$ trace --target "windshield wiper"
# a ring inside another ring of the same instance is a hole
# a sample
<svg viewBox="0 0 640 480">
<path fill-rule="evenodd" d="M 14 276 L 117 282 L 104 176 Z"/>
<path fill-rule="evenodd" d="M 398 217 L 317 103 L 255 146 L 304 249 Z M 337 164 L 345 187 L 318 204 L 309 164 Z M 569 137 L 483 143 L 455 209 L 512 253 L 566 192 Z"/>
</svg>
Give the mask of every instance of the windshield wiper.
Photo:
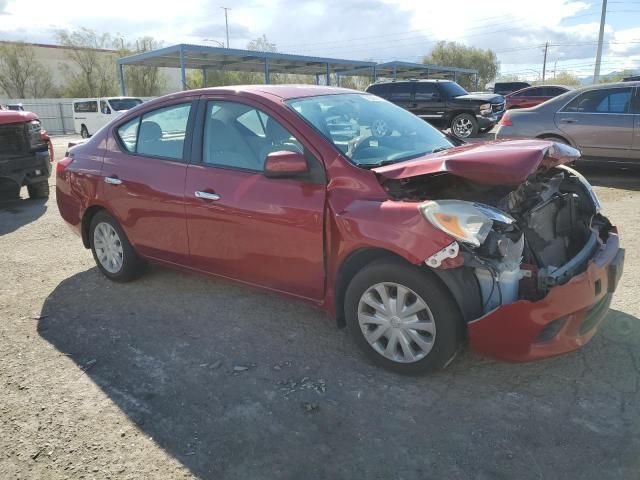
<svg viewBox="0 0 640 480">
<path fill-rule="evenodd" d="M 447 146 L 441 146 L 443 147 L 438 147 L 432 150 L 431 153 L 435 153 L 447 150 L 453 147 Z"/>
</svg>

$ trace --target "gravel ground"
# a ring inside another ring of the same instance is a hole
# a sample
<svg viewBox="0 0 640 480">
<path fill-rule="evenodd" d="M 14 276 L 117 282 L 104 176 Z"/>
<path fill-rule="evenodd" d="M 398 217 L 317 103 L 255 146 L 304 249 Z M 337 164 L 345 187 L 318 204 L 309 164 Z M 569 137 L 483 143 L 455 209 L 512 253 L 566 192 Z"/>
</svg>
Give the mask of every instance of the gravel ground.
<svg viewBox="0 0 640 480">
<path fill-rule="evenodd" d="M 605 325 L 593 341 L 579 352 L 534 364 L 510 365 L 462 353 L 446 371 L 425 377 L 397 376 L 371 366 L 354 348 L 344 332 L 336 329 L 321 313 L 294 301 L 221 281 L 153 266 L 140 281 L 125 285 L 111 283 L 98 273 L 90 254 L 60 220 L 53 196 L 46 202 L 23 199 L 0 205 L 0 386 L 0 479 L 116 478 L 121 479 L 179 478 L 244 479 L 279 478 L 482 479 L 521 478 L 639 479 L 640 473 L 640 308 L 638 290 L 640 268 L 638 208 L 640 200 L 640 173 L 593 167 L 586 171 L 612 221 L 619 225 L 627 255 L 626 270 Z M 56 139 L 57 158 L 61 157 L 67 137 Z"/>
</svg>

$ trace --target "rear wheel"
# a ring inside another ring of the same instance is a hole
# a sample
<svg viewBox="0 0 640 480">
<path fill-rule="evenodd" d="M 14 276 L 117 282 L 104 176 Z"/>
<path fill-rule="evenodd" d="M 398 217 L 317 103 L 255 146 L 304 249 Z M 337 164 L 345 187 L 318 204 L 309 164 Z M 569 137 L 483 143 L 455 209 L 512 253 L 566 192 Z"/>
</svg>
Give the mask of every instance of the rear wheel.
<svg viewBox="0 0 640 480">
<path fill-rule="evenodd" d="M 469 138 L 475 136 L 478 132 L 478 125 L 477 121 L 473 115 L 467 113 L 463 113 L 457 115 L 452 119 L 450 127 L 452 132 L 457 138 L 464 139 Z"/>
<path fill-rule="evenodd" d="M 354 277 L 347 290 L 345 301 L 345 315 L 349 331 L 357 344 L 376 364 L 400 373 L 418 373 L 436 370 L 445 366 L 454 357 L 462 338 L 462 318 L 456 305 L 447 289 L 438 281 L 416 267 L 394 260 L 384 260 L 373 263 L 362 270 Z"/>
<path fill-rule="evenodd" d="M 544 136 L 538 137 L 542 139 L 551 141 L 570 146 L 572 145 L 564 138 L 559 136 L 551 135 L 548 135 Z"/>
<path fill-rule="evenodd" d="M 46 181 L 39 182 L 27 186 L 28 194 L 31 199 L 37 199 L 48 198 L 50 193 L 50 189 L 49 185 L 48 180 Z"/>
<path fill-rule="evenodd" d="M 99 212 L 92 218 L 90 228 L 90 240 L 92 252 L 97 265 L 103 274 L 112 281 L 125 282 L 135 279 L 143 272 L 144 261 L 137 255 L 119 224 L 113 217 L 103 210 Z"/>
<path fill-rule="evenodd" d="M 80 134 L 83 139 L 86 139 L 90 136 L 88 131 L 86 127 L 87 126 L 82 125 Z"/>
</svg>

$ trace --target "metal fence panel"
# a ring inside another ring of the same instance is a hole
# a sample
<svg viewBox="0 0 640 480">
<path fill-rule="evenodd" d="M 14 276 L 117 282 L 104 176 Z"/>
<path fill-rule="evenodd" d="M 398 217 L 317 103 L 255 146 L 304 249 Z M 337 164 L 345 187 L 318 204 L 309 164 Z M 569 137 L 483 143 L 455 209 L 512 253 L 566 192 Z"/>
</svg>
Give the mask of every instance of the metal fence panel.
<svg viewBox="0 0 640 480">
<path fill-rule="evenodd" d="M 66 134 L 75 133 L 74 128 L 72 110 L 72 99 L 16 99 L 0 98 L 0 104 L 15 104 L 20 103 L 25 110 L 33 112 L 40 118 L 43 128 L 52 134 Z"/>
</svg>

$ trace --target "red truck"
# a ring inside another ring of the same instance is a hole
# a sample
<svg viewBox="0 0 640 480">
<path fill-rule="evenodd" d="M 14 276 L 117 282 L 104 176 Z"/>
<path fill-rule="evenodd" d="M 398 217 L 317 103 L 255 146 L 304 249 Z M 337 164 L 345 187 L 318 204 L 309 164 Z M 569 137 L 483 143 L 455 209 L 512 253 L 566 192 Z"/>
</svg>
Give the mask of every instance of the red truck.
<svg viewBox="0 0 640 480">
<path fill-rule="evenodd" d="M 0 195 L 4 198 L 18 198 L 21 186 L 27 186 L 29 198 L 47 198 L 49 194 L 49 184 L 48 180 L 51 172 L 51 163 L 53 159 L 53 148 L 49 137 L 42 127 L 37 115 L 31 112 L 6 110 L 0 109 Z"/>
</svg>

